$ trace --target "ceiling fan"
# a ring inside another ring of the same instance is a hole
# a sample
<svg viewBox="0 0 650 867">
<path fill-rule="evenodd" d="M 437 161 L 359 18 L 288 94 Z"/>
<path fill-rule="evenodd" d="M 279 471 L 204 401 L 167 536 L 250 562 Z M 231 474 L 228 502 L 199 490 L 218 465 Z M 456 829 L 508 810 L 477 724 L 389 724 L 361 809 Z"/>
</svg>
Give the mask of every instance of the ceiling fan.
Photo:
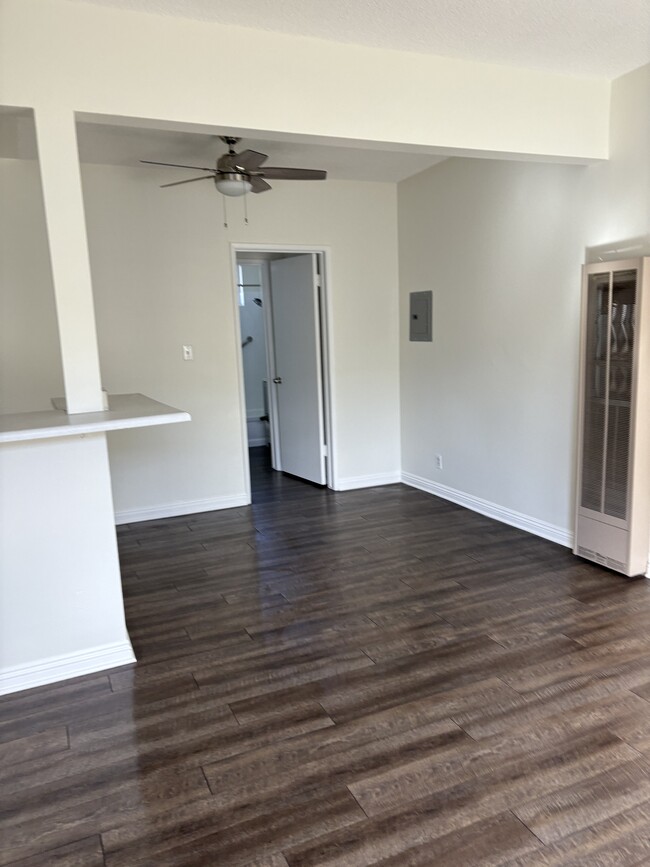
<svg viewBox="0 0 650 867">
<path fill-rule="evenodd" d="M 266 179 L 299 180 L 325 180 L 327 175 L 327 171 L 284 167 L 264 167 L 263 163 L 267 160 L 268 155 L 252 150 L 246 150 L 236 154 L 235 145 L 242 139 L 230 136 L 219 137 L 228 147 L 228 153 L 224 154 L 217 160 L 215 168 L 192 166 L 166 163 L 149 160 L 139 160 L 143 163 L 191 169 L 211 173 L 202 176 L 161 185 L 163 188 L 213 178 L 217 189 L 225 196 L 241 196 L 249 192 L 261 193 L 272 188 Z"/>
</svg>

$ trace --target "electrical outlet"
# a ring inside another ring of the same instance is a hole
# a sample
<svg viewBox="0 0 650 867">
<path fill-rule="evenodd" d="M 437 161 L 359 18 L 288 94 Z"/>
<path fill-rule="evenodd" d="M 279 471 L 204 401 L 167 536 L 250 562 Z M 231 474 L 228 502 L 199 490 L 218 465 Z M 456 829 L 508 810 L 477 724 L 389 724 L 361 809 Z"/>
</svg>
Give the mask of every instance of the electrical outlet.
<svg viewBox="0 0 650 867">
<path fill-rule="evenodd" d="M 193 361 L 193 349 L 192 345 L 183 345 L 182 349 L 183 353 L 183 360 L 188 361 Z"/>
<path fill-rule="evenodd" d="M 436 453 L 435 458 L 435 465 L 436 469 L 441 470 L 443 469 L 443 462 L 442 455 Z"/>
</svg>

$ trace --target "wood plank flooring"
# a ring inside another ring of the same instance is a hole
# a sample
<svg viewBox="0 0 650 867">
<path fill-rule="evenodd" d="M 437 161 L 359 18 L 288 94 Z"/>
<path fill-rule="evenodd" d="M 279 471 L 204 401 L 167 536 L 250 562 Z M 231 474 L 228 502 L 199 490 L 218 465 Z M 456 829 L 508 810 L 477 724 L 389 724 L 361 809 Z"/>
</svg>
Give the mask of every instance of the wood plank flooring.
<svg viewBox="0 0 650 867">
<path fill-rule="evenodd" d="M 336 494 L 269 471 L 263 450 L 253 450 L 254 506 L 119 527 L 128 626 L 139 662 L 127 667 L 0 698 L 0 864 L 27 867 L 195 867 L 309 867 L 375 865 L 633 865 L 650 863 L 650 588 L 646 580 L 631 581 L 576 559 L 567 550 L 402 485 Z"/>
</svg>

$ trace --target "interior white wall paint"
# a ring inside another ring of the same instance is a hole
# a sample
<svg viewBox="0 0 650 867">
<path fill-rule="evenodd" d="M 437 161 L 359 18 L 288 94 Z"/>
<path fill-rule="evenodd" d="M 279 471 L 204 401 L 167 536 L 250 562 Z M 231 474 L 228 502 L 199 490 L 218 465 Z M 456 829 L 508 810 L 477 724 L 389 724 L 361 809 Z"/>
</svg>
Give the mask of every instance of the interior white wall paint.
<svg viewBox="0 0 650 867">
<path fill-rule="evenodd" d="M 257 281 L 261 284 L 255 288 L 244 288 L 243 292 L 245 303 L 239 309 L 241 339 L 243 344 L 248 337 L 252 337 L 253 341 L 242 346 L 243 371 L 245 383 L 247 417 L 258 419 L 264 412 L 264 395 L 263 382 L 267 374 L 267 366 L 264 309 L 253 302 L 255 298 L 262 299 L 263 291 L 261 283 L 262 277 L 262 269 L 260 265 L 242 265 L 242 271 L 246 285 Z"/>
<path fill-rule="evenodd" d="M 230 243 L 327 246 L 330 250 L 332 381 L 338 477 L 346 479 L 399 472 L 399 417 L 396 185 L 338 182 L 310 184 L 276 182 L 272 192 L 249 198 L 249 226 L 244 225 L 241 201 L 229 200 L 230 229 L 223 229 L 222 202 L 212 185 L 200 184 L 161 190 L 158 185 L 170 179 L 165 170 L 86 165 L 82 167 L 103 382 L 110 392 L 138 391 L 191 412 L 192 423 L 109 435 L 115 509 L 121 514 L 169 505 L 243 496 L 245 490 L 237 359 L 240 337 L 236 324 Z M 181 346 L 187 342 L 194 346 L 194 362 L 182 361 Z"/>
<path fill-rule="evenodd" d="M 591 166 L 585 171 L 583 188 L 585 237 L 589 261 L 597 261 L 599 256 L 604 255 L 611 259 L 650 254 L 650 64 L 617 79 L 612 83 L 611 128 L 611 157 L 609 161 Z"/>
<path fill-rule="evenodd" d="M 107 534 L 103 529 L 112 522 L 108 458 L 104 434 L 93 434 L 84 437 L 64 438 L 0 445 L 0 600 L 0 689 L 3 676 L 8 670 L 44 663 L 54 657 L 71 657 L 105 645 L 128 644 L 122 601 L 115 533 Z M 38 535 L 26 538 L 26 529 L 38 527 Z M 74 546 L 70 545 L 70 532 L 74 533 Z"/>
<path fill-rule="evenodd" d="M 51 410 L 50 398 L 64 394 L 64 389 L 51 272 L 38 164 L 34 161 L 0 159 L 0 288 L 0 413 L 7 413 Z"/>
<path fill-rule="evenodd" d="M 569 537 L 573 525 L 579 323 L 580 264 L 600 254 L 613 258 L 650 252 L 650 66 L 614 81 L 611 125 L 612 157 L 610 163 L 582 168 L 452 159 L 398 185 L 401 297 L 402 301 L 401 372 L 403 471 L 557 527 Z M 407 342 L 408 291 L 433 288 L 434 338 L 432 345 Z M 443 471 L 434 469 L 435 453 L 443 454 Z"/>
<path fill-rule="evenodd" d="M 238 496 L 244 489 L 244 474 L 240 444 L 240 421 L 229 252 L 220 228 L 221 217 L 214 191 L 206 210 L 196 206 L 206 198 L 199 193 L 174 195 L 174 190 L 160 190 L 158 172 L 85 166 L 82 170 L 103 385 L 110 393 L 139 392 L 192 413 L 192 421 L 182 433 L 169 425 L 144 431 L 120 431 L 109 435 L 113 492 L 117 512 Z M 184 343 L 193 345 L 194 360 L 186 363 L 181 355 Z"/>
<path fill-rule="evenodd" d="M 340 44 L 315 39 L 71 3 L 61 0 L 1 0 L 0 101 L 13 104 L 158 119 L 384 142 L 397 142 L 478 151 L 556 156 L 583 159 L 607 157 L 608 81 L 561 75 L 410 53 Z M 215 87 L 215 83 L 233 79 L 237 87 Z"/>
<path fill-rule="evenodd" d="M 401 371 L 403 471 L 553 524 L 569 527 L 573 476 L 579 296 L 580 231 L 573 221 L 582 168 L 451 159 L 399 185 L 400 280 L 402 292 Z M 433 289 L 433 343 L 408 342 L 408 292 Z M 443 454 L 443 471 L 435 469 L 434 454 Z"/>
</svg>

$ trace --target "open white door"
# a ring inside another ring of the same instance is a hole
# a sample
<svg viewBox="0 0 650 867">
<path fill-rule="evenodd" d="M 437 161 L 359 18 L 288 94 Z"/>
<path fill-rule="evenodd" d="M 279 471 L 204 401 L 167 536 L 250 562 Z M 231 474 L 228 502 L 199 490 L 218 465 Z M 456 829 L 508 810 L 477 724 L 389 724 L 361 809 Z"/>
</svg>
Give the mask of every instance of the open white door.
<svg viewBox="0 0 650 867">
<path fill-rule="evenodd" d="M 273 336 L 275 363 L 274 387 L 277 396 L 279 447 L 281 466 L 283 471 L 319 484 L 326 484 L 325 446 L 318 277 L 315 254 L 301 254 L 270 262 Z"/>
</svg>

